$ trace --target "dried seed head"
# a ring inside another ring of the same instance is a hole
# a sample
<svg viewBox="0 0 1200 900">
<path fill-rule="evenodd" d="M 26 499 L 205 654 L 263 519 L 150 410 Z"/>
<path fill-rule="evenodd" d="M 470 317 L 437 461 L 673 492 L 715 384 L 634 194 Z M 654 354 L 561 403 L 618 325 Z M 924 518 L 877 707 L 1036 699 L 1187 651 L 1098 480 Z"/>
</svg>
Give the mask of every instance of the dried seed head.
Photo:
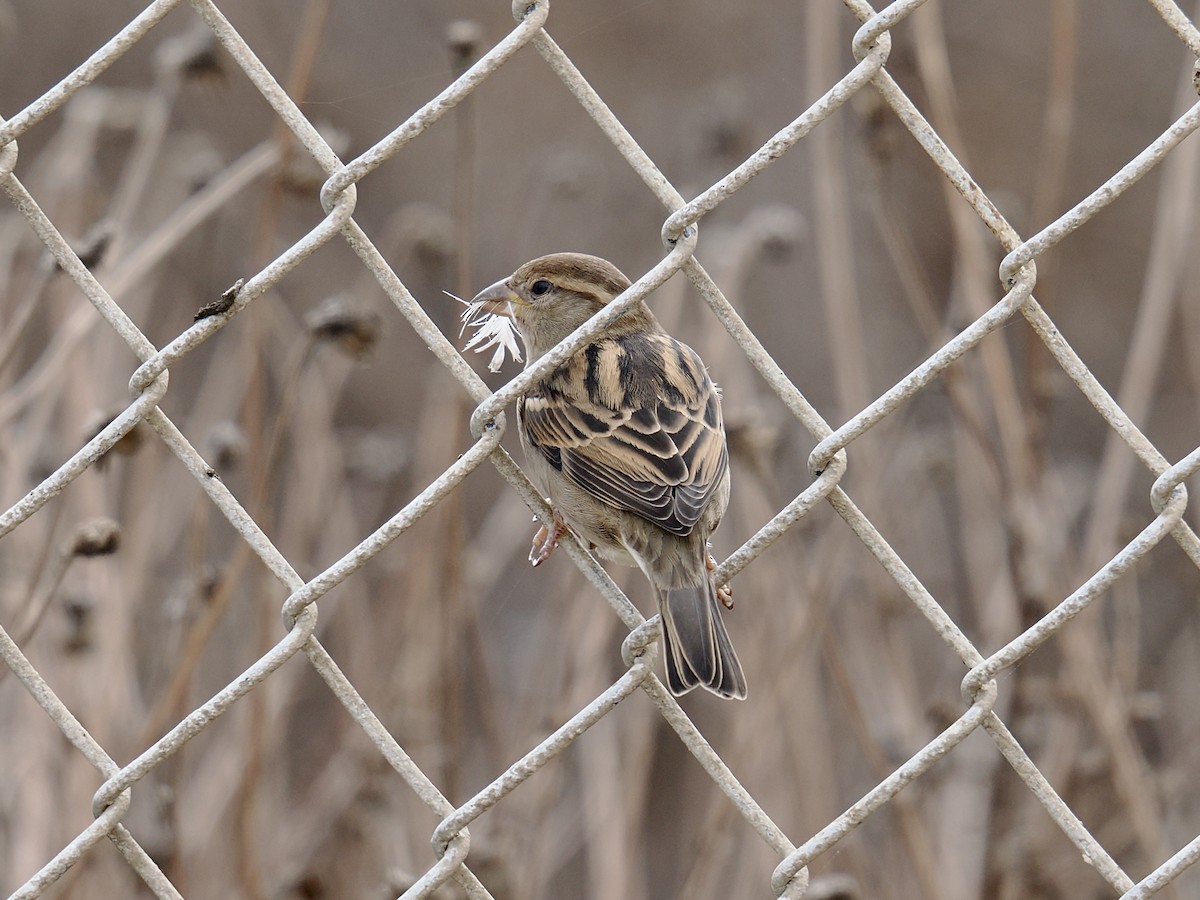
<svg viewBox="0 0 1200 900">
<path fill-rule="evenodd" d="M 95 223 L 75 244 L 73 248 L 82 263 L 89 271 L 94 270 L 100 265 L 106 252 L 111 245 L 115 232 L 115 223 L 108 219 L 101 219 Z"/>
<path fill-rule="evenodd" d="M 864 896 L 860 887 L 855 879 L 849 875 L 836 874 L 816 878 L 811 881 L 805 896 L 811 900 L 860 900 Z"/>
<path fill-rule="evenodd" d="M 551 155 L 546 164 L 543 176 L 544 182 L 551 193 L 563 199 L 574 199 L 580 197 L 594 181 L 595 164 L 575 149 L 565 149 Z"/>
<path fill-rule="evenodd" d="M 193 132 L 176 137 L 172 144 L 172 157 L 180 178 L 189 194 L 195 194 L 207 187 L 215 178 L 227 169 L 229 161 L 226 155 L 211 143 L 208 135 Z"/>
<path fill-rule="evenodd" d="M 773 260 L 782 260 L 794 253 L 802 241 L 807 231 L 807 222 L 803 215 L 793 207 L 781 204 L 773 204 L 760 207 L 747 217 L 745 224 L 750 236 L 762 254 Z"/>
<path fill-rule="evenodd" d="M 449 214 L 442 208 L 430 203 L 417 201 L 407 204 L 397 212 L 396 231 L 400 248 L 410 250 L 420 263 L 427 266 L 444 265 L 454 257 L 456 249 L 454 224 Z"/>
<path fill-rule="evenodd" d="M 119 524 L 110 518 L 102 517 L 82 523 L 76 528 L 64 550 L 67 556 L 92 557 L 110 555 L 116 552 L 119 547 L 121 531 Z"/>
<path fill-rule="evenodd" d="M 703 104 L 698 131 L 701 143 L 701 151 L 710 158 L 724 162 L 744 159 L 754 145 L 753 130 L 747 112 L 750 106 L 743 90 L 729 84 L 721 84 Z"/>
<path fill-rule="evenodd" d="M 401 430 L 365 429 L 348 435 L 347 447 L 346 470 L 350 478 L 373 484 L 387 484 L 400 476 L 408 464 L 411 456 L 407 435 Z"/>
<path fill-rule="evenodd" d="M 282 187 L 290 192 L 307 196 L 319 191 L 329 175 L 300 143 L 293 137 L 287 154 L 277 176 Z M 351 145 L 349 132 L 325 122 L 319 122 L 315 124 L 320 135 L 340 159 L 345 156 Z"/>
<path fill-rule="evenodd" d="M 211 564 L 205 564 L 200 566 L 195 574 L 193 585 L 194 597 L 199 600 L 201 604 L 208 605 L 213 601 L 222 585 L 222 570 Z"/>
<path fill-rule="evenodd" d="M 62 607 L 67 621 L 67 629 L 63 641 L 63 647 L 66 652 L 71 654 L 84 652 L 92 647 L 94 642 L 92 625 L 94 606 L 92 600 L 81 597 L 72 597 L 65 600 Z"/>
<path fill-rule="evenodd" d="M 858 115 L 864 126 L 864 135 L 871 158 L 877 164 L 883 166 L 889 164 L 894 158 L 907 134 L 892 110 L 876 91 L 859 91 L 852 98 L 851 105 Z"/>
<path fill-rule="evenodd" d="M 231 420 L 222 420 L 213 425 L 207 440 L 209 457 L 214 467 L 220 471 L 226 472 L 236 469 L 246 454 L 248 442 L 245 432 L 237 423 Z"/>
<path fill-rule="evenodd" d="M 737 410 L 731 409 L 726 415 L 725 426 L 730 457 L 747 466 L 765 482 L 771 481 L 772 461 L 780 440 L 779 428 L 769 423 L 757 408 L 743 406 Z"/>
<path fill-rule="evenodd" d="M 366 359 L 378 341 L 381 324 L 380 316 L 373 311 L 361 308 L 343 295 L 336 295 L 328 298 L 305 316 L 305 324 L 314 340 L 331 343 L 345 354 L 358 361 Z"/>
<path fill-rule="evenodd" d="M 223 85 L 227 80 L 227 73 L 220 46 L 213 31 L 205 26 L 197 26 L 166 40 L 160 45 L 156 54 L 156 62 L 161 73 L 192 81 Z"/>
<path fill-rule="evenodd" d="M 446 41 L 454 62 L 458 65 L 464 67 L 469 65 L 477 58 L 480 45 L 483 39 L 483 30 L 481 25 L 473 20 L 455 20 L 448 25 L 445 33 Z"/>
<path fill-rule="evenodd" d="M 144 444 L 151 430 L 143 421 L 139 421 L 109 450 L 123 456 L 130 456 L 137 452 Z M 117 418 L 123 410 L 97 413 L 88 424 L 85 433 L 85 439 L 90 440 L 94 438 Z M 98 466 L 103 466 L 107 453 L 97 461 Z"/>
</svg>

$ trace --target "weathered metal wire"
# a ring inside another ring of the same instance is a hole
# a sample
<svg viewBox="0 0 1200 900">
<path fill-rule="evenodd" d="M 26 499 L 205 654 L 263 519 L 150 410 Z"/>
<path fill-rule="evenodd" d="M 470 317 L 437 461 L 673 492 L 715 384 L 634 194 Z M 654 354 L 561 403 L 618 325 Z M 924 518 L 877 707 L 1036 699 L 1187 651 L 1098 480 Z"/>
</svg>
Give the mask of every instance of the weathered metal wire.
<svg viewBox="0 0 1200 900">
<path fill-rule="evenodd" d="M 106 836 L 156 897 L 181 896 L 122 822 L 137 784 L 291 658 L 305 657 L 389 764 L 442 820 L 432 833 L 433 858 L 404 898 L 426 897 L 451 878 L 477 899 L 492 896 L 467 865 L 470 823 L 512 793 L 630 695 L 644 691 L 711 779 L 780 860 L 771 880 L 775 896 L 800 898 L 807 892 L 809 865 L 978 730 L 989 735 L 1010 765 L 1091 866 L 1125 898 L 1148 898 L 1200 859 L 1200 836 L 1135 884 L 1063 801 L 994 711 L 1002 675 L 1067 624 L 1169 534 L 1200 567 L 1200 540 L 1182 518 L 1188 499 L 1182 482 L 1200 470 L 1200 448 L 1172 466 L 1099 383 L 1035 299 L 1036 259 L 1096 216 L 1200 126 L 1200 103 L 1190 108 L 1123 168 L 1033 236 L 1022 240 L 885 68 L 895 27 L 926 0 L 898 0 L 877 12 L 864 0 L 844 0 L 862 24 L 850 48 L 856 62 L 820 98 L 738 166 L 689 201 L 678 192 L 545 29 L 550 20 L 550 0 L 514 3 L 516 26 L 466 71 L 373 146 L 348 162 L 342 161 L 212 0 L 189 0 L 196 13 L 327 177 L 320 196 L 325 215 L 318 224 L 244 284 L 225 311 L 196 322 L 162 348 L 156 348 L 85 266 L 15 175 L 17 140 L 112 65 L 181 2 L 157 0 L 49 91 L 0 125 L 0 189 L 103 319 L 142 362 L 130 377 L 130 405 L 24 497 L 0 514 L 0 539 L 21 526 L 142 421 L 149 425 L 284 589 L 283 633 L 272 648 L 123 767 L 116 764 L 51 689 L 8 634 L 0 628 L 0 657 L 76 750 L 106 778 L 94 797 L 94 819 L 12 895 L 38 897 Z M 815 507 L 828 501 L 968 670 L 962 685 L 964 709 L 952 724 L 843 813 L 797 846 L 767 814 L 652 673 L 657 622 L 645 619 L 583 548 L 571 544 L 565 550 L 632 632 L 624 650 L 628 671 L 468 800 L 455 807 L 397 743 L 314 635 L 318 602 L 487 463 L 493 465 L 534 512 L 546 519 L 547 507 L 500 444 L 508 405 L 529 385 L 572 354 L 627 306 L 652 292 L 678 271 L 684 271 L 758 373 L 818 444 L 809 458 L 814 480 L 716 569 L 721 580 L 742 571 Z M 492 393 L 439 330 L 353 218 L 358 184 L 472 92 L 530 43 L 667 211 L 661 232 L 668 252 L 621 297 L 498 391 Z M 324 571 L 306 583 L 161 408 L 170 367 L 186 357 L 318 249 L 339 237 L 347 242 L 424 343 L 477 405 L 470 422 L 474 444 L 391 519 Z M 1090 404 L 1157 478 L 1142 532 L 1046 615 L 985 658 L 841 487 L 857 439 L 908 403 L 952 364 L 1020 315 Z M 1007 253 L 997 272 L 1003 289 L 994 305 L 846 422 L 833 429 L 788 378 L 696 259 L 700 221 L 798 144 L 857 92 L 875 90 Z M 1194 53 L 1200 54 L 1200 33 L 1171 0 L 1148 0 L 1174 34 Z M 255 157 L 253 172 L 273 157 L 268 148 Z"/>
</svg>

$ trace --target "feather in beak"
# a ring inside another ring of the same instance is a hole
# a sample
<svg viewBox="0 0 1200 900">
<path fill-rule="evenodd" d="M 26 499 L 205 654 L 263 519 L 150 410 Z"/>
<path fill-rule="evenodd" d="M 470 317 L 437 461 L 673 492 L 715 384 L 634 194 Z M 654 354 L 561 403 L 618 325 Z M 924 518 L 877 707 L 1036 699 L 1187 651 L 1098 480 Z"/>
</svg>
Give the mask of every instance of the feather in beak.
<svg viewBox="0 0 1200 900">
<path fill-rule="evenodd" d="M 474 349 L 477 353 L 496 347 L 487 369 L 492 372 L 499 372 L 508 353 L 518 362 L 522 362 L 522 357 L 512 319 L 512 300 L 515 296 L 505 282 L 498 282 L 477 295 L 472 301 L 466 301 L 449 292 L 443 292 L 466 306 L 460 316 L 462 323 L 460 338 L 467 328 L 475 328 L 475 332 L 463 347 L 464 351 Z"/>
</svg>

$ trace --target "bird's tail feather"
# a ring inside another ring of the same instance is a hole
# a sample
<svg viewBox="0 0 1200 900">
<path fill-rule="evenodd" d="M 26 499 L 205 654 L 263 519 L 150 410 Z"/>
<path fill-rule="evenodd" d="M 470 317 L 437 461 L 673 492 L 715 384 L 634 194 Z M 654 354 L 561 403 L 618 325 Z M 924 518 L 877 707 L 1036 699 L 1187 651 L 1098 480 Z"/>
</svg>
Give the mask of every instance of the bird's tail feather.
<svg viewBox="0 0 1200 900">
<path fill-rule="evenodd" d="M 700 685 L 723 697 L 745 699 L 746 683 L 744 674 L 721 617 L 713 584 L 710 578 L 700 585 L 659 590 L 668 688 L 678 696 Z"/>
</svg>

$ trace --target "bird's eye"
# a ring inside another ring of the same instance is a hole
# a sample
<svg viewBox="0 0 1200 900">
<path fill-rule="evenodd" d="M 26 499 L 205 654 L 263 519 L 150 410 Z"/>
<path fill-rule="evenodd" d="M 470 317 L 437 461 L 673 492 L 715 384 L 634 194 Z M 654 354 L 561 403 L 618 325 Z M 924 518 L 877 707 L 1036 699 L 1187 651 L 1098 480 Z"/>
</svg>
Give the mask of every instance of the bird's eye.
<svg viewBox="0 0 1200 900">
<path fill-rule="evenodd" d="M 547 293 L 552 288 L 552 284 L 548 281 L 543 279 L 539 279 L 530 286 L 531 293 L 535 296 L 541 296 Z"/>
</svg>

